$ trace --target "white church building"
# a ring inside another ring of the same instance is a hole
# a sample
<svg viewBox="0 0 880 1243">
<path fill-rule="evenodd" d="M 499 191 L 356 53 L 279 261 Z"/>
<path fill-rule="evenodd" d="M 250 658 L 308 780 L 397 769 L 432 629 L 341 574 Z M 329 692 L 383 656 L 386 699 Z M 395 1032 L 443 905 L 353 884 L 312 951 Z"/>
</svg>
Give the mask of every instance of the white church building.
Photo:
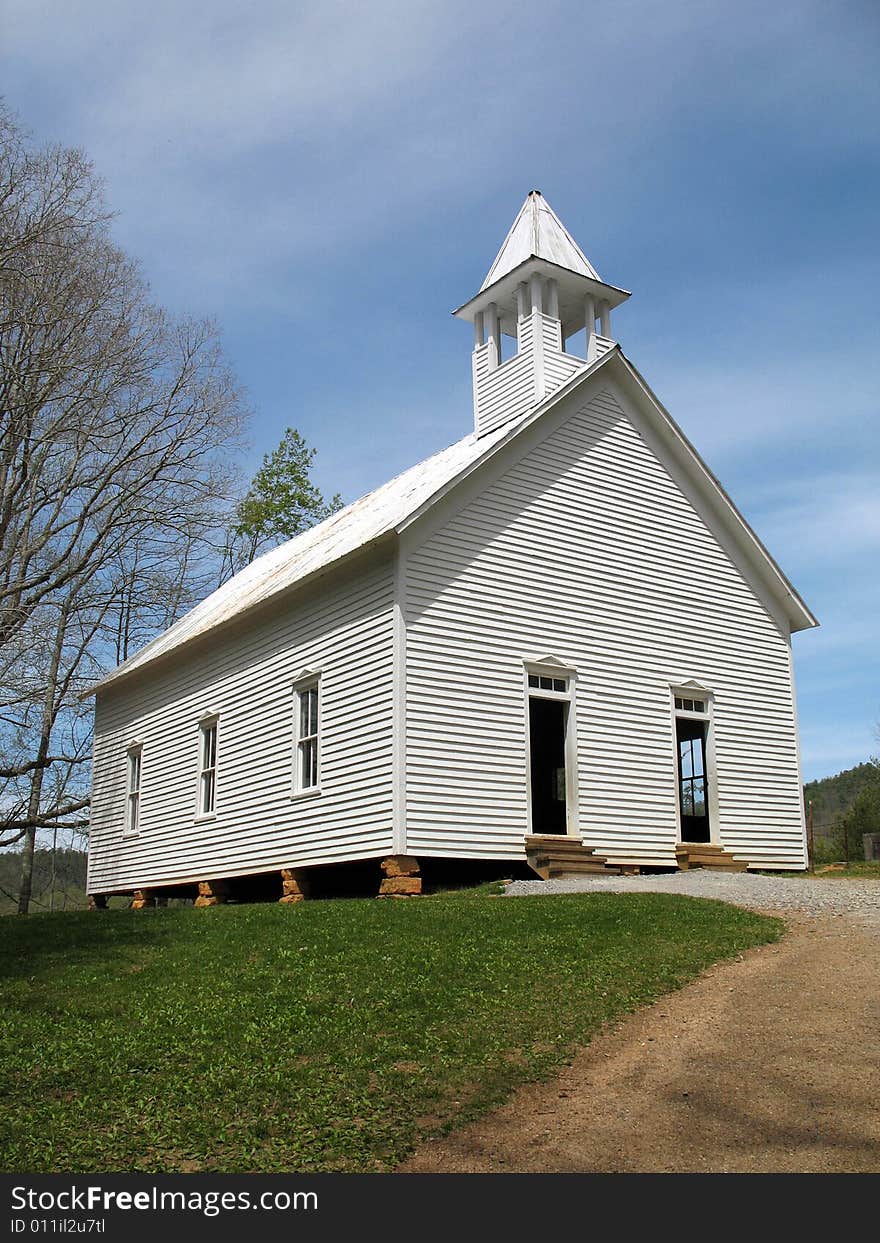
<svg viewBox="0 0 880 1243">
<path fill-rule="evenodd" d="M 630 294 L 601 279 L 539 191 L 528 196 L 476 296 L 454 312 L 473 326 L 474 427 L 460 440 L 251 564 L 97 685 L 88 890 L 99 907 L 110 894 L 134 894 L 135 905 L 198 892 L 201 905 L 245 893 L 256 877 L 292 902 L 330 865 L 361 863 L 386 893 L 415 893 L 438 860 L 530 865 L 537 874 L 698 866 L 803 869 L 807 863 L 790 635 L 818 622 L 615 339 L 610 317 Z M 565 346 L 586 327 L 584 357 Z"/>
</svg>

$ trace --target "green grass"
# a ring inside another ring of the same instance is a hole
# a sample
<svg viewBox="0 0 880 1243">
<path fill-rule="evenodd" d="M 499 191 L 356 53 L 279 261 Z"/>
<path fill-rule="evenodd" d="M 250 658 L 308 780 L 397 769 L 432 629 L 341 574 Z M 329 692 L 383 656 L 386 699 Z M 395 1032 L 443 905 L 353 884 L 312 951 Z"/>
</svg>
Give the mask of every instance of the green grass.
<svg viewBox="0 0 880 1243">
<path fill-rule="evenodd" d="M 829 865 L 817 864 L 815 873 L 805 873 L 804 875 L 820 877 L 820 879 L 849 878 L 876 879 L 880 880 L 880 862 L 874 861 L 865 861 L 861 862 L 850 862 L 845 867 L 826 870 Z"/>
<path fill-rule="evenodd" d="M 0 953 L 0 1150 L 6 1171 L 255 1171 L 380 1170 L 396 1164 L 422 1136 L 447 1130 L 504 1099 L 518 1082 L 548 1075 L 603 1024 L 690 980 L 711 962 L 780 936 L 782 923 L 720 903 L 662 895 L 595 894 L 519 899 L 441 897 L 403 902 L 347 901 L 45 916 L 4 920 Z"/>
</svg>

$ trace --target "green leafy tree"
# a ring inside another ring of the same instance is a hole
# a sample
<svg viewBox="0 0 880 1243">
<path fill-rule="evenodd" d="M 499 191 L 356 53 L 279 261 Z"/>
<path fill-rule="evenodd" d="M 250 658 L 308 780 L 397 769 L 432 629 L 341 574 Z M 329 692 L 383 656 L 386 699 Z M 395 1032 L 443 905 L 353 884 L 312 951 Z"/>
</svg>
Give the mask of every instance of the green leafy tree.
<svg viewBox="0 0 880 1243">
<path fill-rule="evenodd" d="M 877 761 L 870 760 L 835 775 L 808 782 L 804 785 L 804 794 L 805 800 L 812 802 L 814 815 L 817 826 L 829 827 L 839 814 L 847 811 L 863 788 L 880 780 L 880 768 Z"/>
<path fill-rule="evenodd" d="M 862 860 L 864 856 L 863 834 L 880 832 L 880 766 L 874 764 L 876 776 L 874 781 L 863 786 L 847 811 L 840 814 L 835 821 L 838 857 L 852 861 Z"/>
<path fill-rule="evenodd" d="M 341 509 L 342 501 L 338 493 L 327 500 L 311 478 L 311 471 L 316 452 L 296 429 L 288 428 L 277 448 L 265 457 L 246 494 L 236 508 L 223 569 L 232 572 L 253 560 L 258 554 L 283 541 L 294 537 Z"/>
</svg>

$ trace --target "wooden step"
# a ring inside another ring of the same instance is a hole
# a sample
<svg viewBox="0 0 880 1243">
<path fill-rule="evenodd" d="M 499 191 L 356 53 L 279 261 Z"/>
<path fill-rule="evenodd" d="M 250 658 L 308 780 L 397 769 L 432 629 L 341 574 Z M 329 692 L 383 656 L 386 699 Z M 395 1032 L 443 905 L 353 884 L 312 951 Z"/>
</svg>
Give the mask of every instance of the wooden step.
<svg viewBox="0 0 880 1243">
<path fill-rule="evenodd" d="M 747 864 L 729 855 L 725 857 L 711 856 L 692 856 L 677 854 L 676 859 L 679 867 L 684 870 L 702 867 L 720 870 L 729 870 L 740 871 L 746 869 Z"/>
<path fill-rule="evenodd" d="M 729 853 L 717 854 L 707 854 L 700 852 L 677 852 L 677 857 L 682 857 L 687 859 L 691 865 L 699 864 L 707 866 L 723 866 L 735 861 L 734 856 Z"/>
<path fill-rule="evenodd" d="M 543 879 L 559 878 L 568 875 L 601 874 L 617 874 L 618 869 L 607 864 L 604 856 L 596 855 L 593 847 L 586 846 L 576 839 L 567 836 L 531 835 L 525 839 L 527 858 L 530 866 Z"/>
<path fill-rule="evenodd" d="M 526 850 L 530 852 L 551 854 L 555 856 L 565 856 L 579 857 L 586 853 L 592 853 L 594 848 L 584 845 L 579 841 L 561 837 L 556 840 L 546 837 L 528 837 L 526 841 Z"/>
<path fill-rule="evenodd" d="M 719 845 L 712 843 L 678 843 L 676 847 L 676 861 L 680 870 L 699 868 L 731 872 L 746 872 L 748 863 L 739 859 Z"/>
<path fill-rule="evenodd" d="M 556 862 L 549 865 L 547 878 L 552 879 L 575 875 L 603 875 L 616 874 L 617 870 L 606 864 L 604 860 L 594 859 L 583 861 L 577 860 L 564 863 Z"/>
</svg>

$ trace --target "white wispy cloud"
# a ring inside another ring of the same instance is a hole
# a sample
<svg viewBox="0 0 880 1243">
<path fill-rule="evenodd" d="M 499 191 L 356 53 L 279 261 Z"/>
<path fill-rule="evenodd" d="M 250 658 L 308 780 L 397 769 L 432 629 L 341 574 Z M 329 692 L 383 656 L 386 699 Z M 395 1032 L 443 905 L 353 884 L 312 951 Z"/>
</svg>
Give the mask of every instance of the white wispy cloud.
<svg viewBox="0 0 880 1243">
<path fill-rule="evenodd" d="M 494 185 L 512 183 L 523 193 L 522 178 L 567 161 L 601 191 L 651 152 L 659 137 L 686 122 L 688 110 L 722 72 L 764 57 L 775 71 L 754 76 L 735 102 L 744 127 L 797 89 L 806 74 L 814 85 L 814 137 L 840 84 L 840 58 L 828 54 L 842 34 L 820 3 L 756 5 L 754 22 L 721 0 L 701 6 L 629 1 L 609 9 L 562 2 L 497 9 L 456 0 L 325 0 L 309 3 L 157 0 L 148 7 L 90 0 L 63 7 L 52 0 L 6 0 L 3 19 L 7 90 L 39 84 L 49 132 L 85 145 L 109 179 L 121 239 L 138 253 L 151 253 L 151 269 L 164 297 L 267 302 L 296 293 L 296 263 L 310 266 L 330 246 L 341 261 L 428 211 L 443 218 L 443 197 L 456 193 L 474 204 Z M 853 107 L 850 88 L 848 142 L 865 128 L 864 110 Z M 816 24 L 816 40 L 793 42 L 790 35 L 805 22 Z"/>
</svg>

